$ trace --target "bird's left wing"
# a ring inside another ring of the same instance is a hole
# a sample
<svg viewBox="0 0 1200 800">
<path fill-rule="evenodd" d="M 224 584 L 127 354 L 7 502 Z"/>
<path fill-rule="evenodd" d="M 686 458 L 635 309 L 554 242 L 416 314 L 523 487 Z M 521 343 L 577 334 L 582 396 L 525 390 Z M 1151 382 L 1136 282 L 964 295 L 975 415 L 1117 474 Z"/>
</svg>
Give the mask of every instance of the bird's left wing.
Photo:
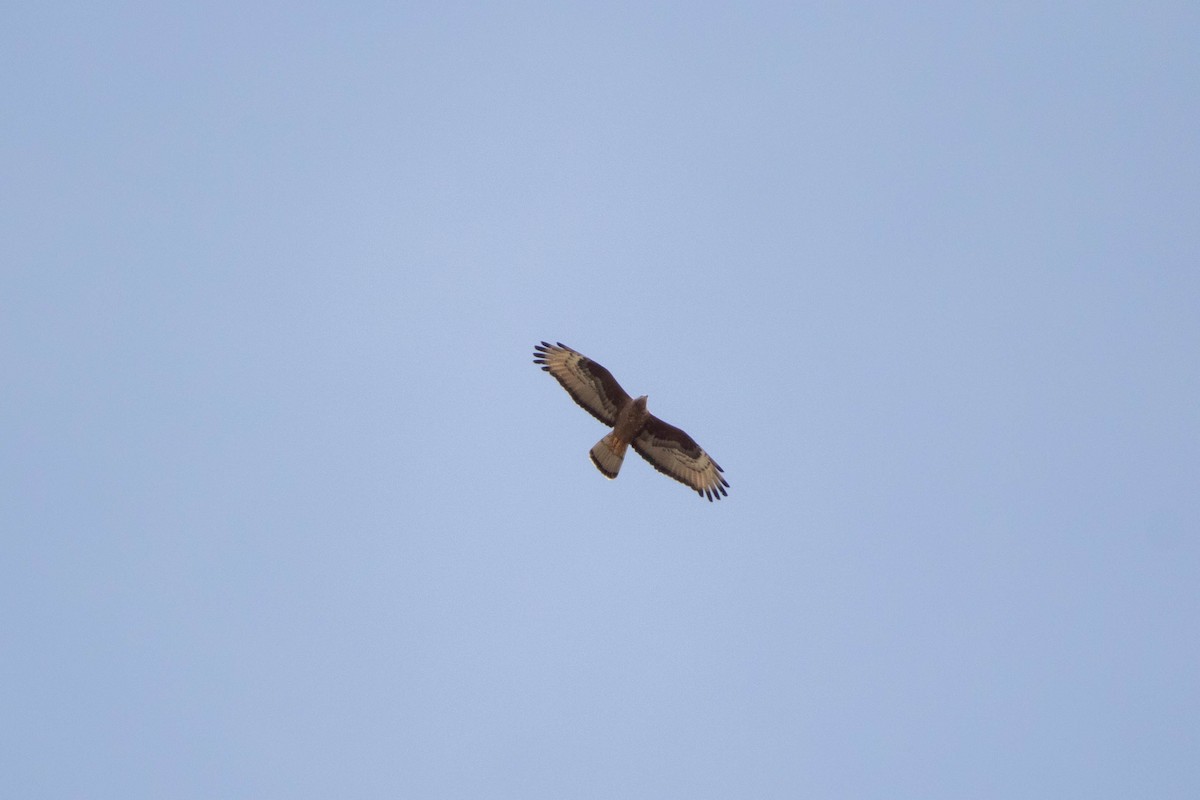
<svg viewBox="0 0 1200 800">
<path fill-rule="evenodd" d="M 729 485 L 721 474 L 724 470 L 686 433 L 650 414 L 641 432 L 632 441 L 632 447 L 658 471 L 686 485 L 711 501 L 727 495 L 726 489 Z"/>
</svg>

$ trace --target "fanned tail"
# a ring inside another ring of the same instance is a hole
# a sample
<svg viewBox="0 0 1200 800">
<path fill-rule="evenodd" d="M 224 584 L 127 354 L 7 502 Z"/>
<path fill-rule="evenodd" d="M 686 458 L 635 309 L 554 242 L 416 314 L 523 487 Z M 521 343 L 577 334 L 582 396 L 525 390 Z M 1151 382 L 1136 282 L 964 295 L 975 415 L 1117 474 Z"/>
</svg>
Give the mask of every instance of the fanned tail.
<svg viewBox="0 0 1200 800">
<path fill-rule="evenodd" d="M 621 467 L 629 443 L 620 441 L 613 432 L 601 439 L 590 451 L 590 458 L 601 473 L 610 480 L 616 478 Z"/>
</svg>

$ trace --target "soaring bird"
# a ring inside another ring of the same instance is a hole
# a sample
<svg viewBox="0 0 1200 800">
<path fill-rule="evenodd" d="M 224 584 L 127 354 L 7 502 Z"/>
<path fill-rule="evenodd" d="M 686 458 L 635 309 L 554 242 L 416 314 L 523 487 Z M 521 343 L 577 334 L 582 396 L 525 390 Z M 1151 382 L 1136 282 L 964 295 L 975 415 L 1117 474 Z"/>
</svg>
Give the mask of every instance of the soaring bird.
<svg viewBox="0 0 1200 800">
<path fill-rule="evenodd" d="M 726 496 L 729 484 L 722 475 L 723 470 L 687 433 L 650 414 L 647 409 L 647 396 L 632 398 L 605 367 L 561 343 L 554 345 L 544 341 L 534 347 L 534 362 L 552 375 L 581 407 L 613 430 L 601 439 L 590 451 L 591 460 L 606 478 L 616 479 L 629 445 L 658 471 L 684 484 L 710 501 Z"/>
</svg>

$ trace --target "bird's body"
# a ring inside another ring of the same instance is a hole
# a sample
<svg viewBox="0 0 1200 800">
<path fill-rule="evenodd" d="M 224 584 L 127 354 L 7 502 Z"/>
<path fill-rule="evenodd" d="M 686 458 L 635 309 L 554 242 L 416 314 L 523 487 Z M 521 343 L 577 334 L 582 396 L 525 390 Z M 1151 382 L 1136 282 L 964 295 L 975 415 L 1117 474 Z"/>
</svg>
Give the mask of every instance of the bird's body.
<svg viewBox="0 0 1200 800">
<path fill-rule="evenodd" d="M 629 445 L 641 431 L 650 415 L 646 408 L 647 396 L 642 396 L 626 404 L 618 413 L 613 431 L 601 439 L 590 451 L 591 460 L 603 474 L 610 479 L 615 479 L 620 469 L 625 454 Z"/>
<path fill-rule="evenodd" d="M 534 362 L 555 377 L 579 405 L 613 430 L 599 441 L 590 451 L 590 457 L 600 472 L 610 479 L 615 479 L 630 445 L 657 470 L 688 486 L 711 501 L 727 495 L 728 483 L 721 474 L 722 468 L 683 431 L 660 420 L 647 410 L 647 396 L 632 398 L 603 366 L 560 343 L 556 345 L 543 342 L 535 347 Z"/>
</svg>

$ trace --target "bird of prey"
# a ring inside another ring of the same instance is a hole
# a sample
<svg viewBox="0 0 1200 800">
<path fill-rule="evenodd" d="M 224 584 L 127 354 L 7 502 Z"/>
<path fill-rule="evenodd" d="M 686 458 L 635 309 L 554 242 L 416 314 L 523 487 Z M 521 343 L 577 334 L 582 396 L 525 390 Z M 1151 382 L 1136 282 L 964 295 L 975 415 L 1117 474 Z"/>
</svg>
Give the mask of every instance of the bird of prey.
<svg viewBox="0 0 1200 800">
<path fill-rule="evenodd" d="M 687 433 L 659 419 L 646 410 L 647 396 L 632 398 L 605 367 L 560 343 L 552 345 L 544 341 L 534 348 L 534 361 L 553 376 L 579 405 L 604 424 L 614 428 L 590 450 L 591 460 L 606 478 L 616 479 L 629 445 L 658 471 L 684 484 L 710 501 L 726 496 L 728 483 L 721 474 L 723 470 Z"/>
</svg>

